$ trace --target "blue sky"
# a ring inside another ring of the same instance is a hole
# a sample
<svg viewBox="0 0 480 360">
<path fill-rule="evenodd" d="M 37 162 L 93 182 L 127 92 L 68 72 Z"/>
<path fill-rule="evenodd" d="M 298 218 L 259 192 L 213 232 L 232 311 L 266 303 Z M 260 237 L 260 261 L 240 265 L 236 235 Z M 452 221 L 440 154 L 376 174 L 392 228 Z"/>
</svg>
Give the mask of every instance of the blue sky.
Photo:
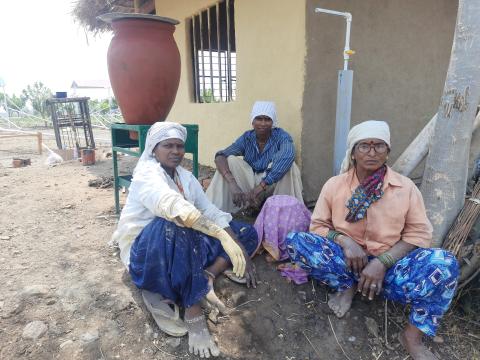
<svg viewBox="0 0 480 360">
<path fill-rule="evenodd" d="M 84 30 L 76 23 L 70 13 L 76 1 L 66 0 L 24 0 L 18 1 L 0 0 L 0 78 L 4 79 L 7 94 L 19 94 L 23 88 L 36 81 L 43 81 L 53 92 L 60 91 L 68 91 L 73 80 L 101 80 L 108 79 L 106 56 L 108 45 L 112 36 L 110 32 L 95 37 L 90 33 L 86 34 Z"/>
</svg>

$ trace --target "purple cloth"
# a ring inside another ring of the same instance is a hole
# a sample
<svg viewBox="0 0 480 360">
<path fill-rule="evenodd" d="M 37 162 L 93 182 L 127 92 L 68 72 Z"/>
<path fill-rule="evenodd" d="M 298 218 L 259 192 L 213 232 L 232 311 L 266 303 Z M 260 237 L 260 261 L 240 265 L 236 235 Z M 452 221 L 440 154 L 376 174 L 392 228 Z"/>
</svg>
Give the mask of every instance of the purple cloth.
<svg viewBox="0 0 480 360">
<path fill-rule="evenodd" d="M 294 282 L 295 284 L 300 285 L 305 283 L 308 282 L 308 273 L 303 269 L 296 264 L 288 263 L 284 263 L 286 264 L 282 264 L 278 265 L 277 270 L 279 270 L 282 276 L 287 278 L 289 280 Z"/>
<path fill-rule="evenodd" d="M 288 258 L 285 241 L 288 233 L 293 231 L 300 232 L 308 231 L 311 218 L 311 214 L 304 204 L 300 202 L 294 197 L 286 195 L 275 195 L 268 198 L 264 204 L 261 211 L 256 220 L 254 226 L 258 234 L 258 237 L 263 246 L 275 260 L 284 260 Z"/>
</svg>

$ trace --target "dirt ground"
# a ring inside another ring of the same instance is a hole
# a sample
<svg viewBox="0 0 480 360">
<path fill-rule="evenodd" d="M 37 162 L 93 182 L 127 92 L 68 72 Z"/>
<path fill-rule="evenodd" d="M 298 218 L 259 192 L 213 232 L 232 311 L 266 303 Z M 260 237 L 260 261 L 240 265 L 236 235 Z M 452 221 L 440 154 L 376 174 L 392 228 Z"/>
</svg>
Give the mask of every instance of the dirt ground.
<svg viewBox="0 0 480 360">
<path fill-rule="evenodd" d="M 0 359 L 194 359 L 188 352 L 187 338 L 175 339 L 161 333 L 142 303 L 138 290 L 130 284 L 129 276 L 119 259 L 118 250 L 109 246 L 108 242 L 116 224 L 112 188 L 98 188 L 87 186 L 89 181 L 112 173 L 112 160 L 105 157 L 108 147 L 98 149 L 96 166 L 84 166 L 78 161 L 65 162 L 53 167 L 45 165 L 47 154 L 37 155 L 34 138 L 0 139 L 0 262 Z M 395 338 L 407 319 L 402 307 L 389 302 L 385 329 L 385 303 L 381 299 L 371 303 L 356 297 L 351 311 L 341 321 L 328 313 L 326 303 L 327 289 L 312 282 L 301 286 L 289 283 L 260 255 L 254 259 L 261 281 L 257 289 L 249 290 L 220 277 L 216 284 L 217 293 L 229 306 L 238 308 L 229 316 L 208 322 L 222 353 L 220 359 L 280 359 L 284 360 L 335 359 L 408 359 Z M 480 359 L 480 317 L 467 317 L 457 306 L 445 317 L 435 342 L 429 339 L 428 344 L 441 359 Z M 12 157 L 31 158 L 32 166 L 12 168 Z M 133 168 L 136 159 L 124 157 L 121 166 L 126 171 Z M 46 138 L 47 145 L 54 148 L 52 138 Z M 105 131 L 102 138 L 109 138 Z"/>
</svg>

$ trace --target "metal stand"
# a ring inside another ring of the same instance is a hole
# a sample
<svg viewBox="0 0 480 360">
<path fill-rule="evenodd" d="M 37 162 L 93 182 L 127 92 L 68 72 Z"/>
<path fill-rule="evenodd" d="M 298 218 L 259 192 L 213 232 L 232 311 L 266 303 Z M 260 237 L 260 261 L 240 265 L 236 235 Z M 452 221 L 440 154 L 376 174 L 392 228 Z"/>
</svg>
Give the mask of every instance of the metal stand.
<svg viewBox="0 0 480 360">
<path fill-rule="evenodd" d="M 47 100 L 47 104 L 50 108 L 57 146 L 60 149 L 69 149 L 77 148 L 77 150 L 89 148 L 91 149 L 95 148 L 95 144 L 91 124 L 88 102 L 89 97 L 82 97 L 80 98 L 52 98 Z"/>
</svg>

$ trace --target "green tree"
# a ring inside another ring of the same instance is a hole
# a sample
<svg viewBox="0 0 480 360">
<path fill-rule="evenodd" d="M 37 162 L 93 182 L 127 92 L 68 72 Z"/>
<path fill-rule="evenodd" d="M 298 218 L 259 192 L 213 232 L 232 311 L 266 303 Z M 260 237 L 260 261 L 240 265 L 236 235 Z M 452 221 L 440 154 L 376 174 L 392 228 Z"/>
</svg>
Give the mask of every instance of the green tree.
<svg viewBox="0 0 480 360">
<path fill-rule="evenodd" d="M 7 96 L 8 105 L 15 110 L 21 110 L 26 104 L 26 99 L 21 96 L 18 96 L 14 94 L 11 96 Z"/>
<path fill-rule="evenodd" d="M 46 100 L 52 97 L 52 91 L 45 86 L 42 82 L 36 82 L 32 85 L 28 85 L 27 88 L 22 91 L 22 98 L 26 101 L 30 102 L 34 110 L 44 118 L 48 117 L 49 113 L 48 108 L 46 104 Z"/>
</svg>

